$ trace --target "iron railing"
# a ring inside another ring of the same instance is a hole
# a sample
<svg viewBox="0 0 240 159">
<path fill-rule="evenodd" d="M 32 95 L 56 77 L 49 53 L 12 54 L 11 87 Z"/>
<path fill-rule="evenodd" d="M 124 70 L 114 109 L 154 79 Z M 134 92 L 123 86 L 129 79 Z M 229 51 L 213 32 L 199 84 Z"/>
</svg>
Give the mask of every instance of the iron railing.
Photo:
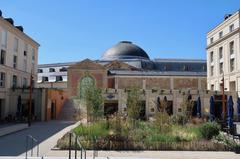
<svg viewBox="0 0 240 159">
<path fill-rule="evenodd" d="M 74 153 L 75 151 L 74 156 L 74 158 L 77 159 L 77 150 L 80 149 L 80 158 L 82 159 L 86 159 L 86 151 L 83 147 L 80 141 L 79 135 L 78 137 L 74 132 L 70 132 L 69 137 L 69 159 L 71 159 L 71 157 L 72 143 L 73 143 L 72 138 L 74 139 Z"/>
<path fill-rule="evenodd" d="M 37 147 L 37 158 L 39 155 L 39 143 L 37 139 L 30 135 L 27 135 L 26 138 L 26 159 L 28 158 L 28 150 L 29 146 L 31 146 L 29 150 L 31 153 L 31 158 L 33 156 L 34 142 Z M 29 143 L 30 141 L 30 145 Z"/>
</svg>

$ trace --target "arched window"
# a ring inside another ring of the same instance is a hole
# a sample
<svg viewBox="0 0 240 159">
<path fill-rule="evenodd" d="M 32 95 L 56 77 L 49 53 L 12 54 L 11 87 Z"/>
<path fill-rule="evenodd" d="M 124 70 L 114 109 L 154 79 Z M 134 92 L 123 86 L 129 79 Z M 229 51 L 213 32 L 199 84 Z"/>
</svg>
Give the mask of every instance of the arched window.
<svg viewBox="0 0 240 159">
<path fill-rule="evenodd" d="M 95 84 L 94 79 L 93 78 L 89 76 L 86 76 L 82 78 L 80 82 L 80 99 L 85 99 L 86 91 L 88 89 L 94 86 Z"/>
</svg>

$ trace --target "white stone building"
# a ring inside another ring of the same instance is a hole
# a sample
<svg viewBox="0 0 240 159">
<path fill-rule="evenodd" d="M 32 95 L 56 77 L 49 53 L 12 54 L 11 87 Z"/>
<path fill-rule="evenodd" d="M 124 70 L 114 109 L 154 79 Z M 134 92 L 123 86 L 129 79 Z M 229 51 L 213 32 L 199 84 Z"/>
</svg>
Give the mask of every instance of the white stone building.
<svg viewBox="0 0 240 159">
<path fill-rule="evenodd" d="M 37 77 L 38 53 L 39 44 L 26 34 L 23 31 L 23 26 L 14 26 L 14 21 L 10 18 L 4 18 L 0 10 L 0 120 L 5 118 L 7 115 L 15 113 L 17 108 L 15 99 L 10 99 L 12 90 L 16 88 L 26 88 L 30 86 L 31 71 L 33 75 L 34 85 L 36 85 Z"/>
<path fill-rule="evenodd" d="M 207 68 L 208 66 L 207 77 L 208 89 L 211 90 L 218 90 L 218 91 L 222 89 L 221 84 L 224 76 L 224 82 L 225 90 L 233 92 L 237 91 L 239 95 L 240 91 L 240 35 L 240 30 L 239 26 L 240 22 L 240 11 L 238 11 L 233 14 L 229 14 L 224 17 L 224 21 L 207 33 Z"/>
<path fill-rule="evenodd" d="M 40 88 L 52 88 L 63 89 L 67 89 L 67 68 L 71 65 L 76 63 L 74 62 L 69 62 L 67 63 L 58 63 L 46 64 L 42 64 L 38 65 L 38 74 L 37 87 Z"/>
</svg>

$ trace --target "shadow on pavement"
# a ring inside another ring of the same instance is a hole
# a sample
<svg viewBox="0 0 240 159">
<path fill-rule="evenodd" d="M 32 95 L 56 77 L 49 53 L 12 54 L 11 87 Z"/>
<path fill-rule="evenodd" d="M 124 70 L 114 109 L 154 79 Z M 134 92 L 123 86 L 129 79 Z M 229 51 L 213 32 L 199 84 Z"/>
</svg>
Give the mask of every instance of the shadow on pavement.
<svg viewBox="0 0 240 159">
<path fill-rule="evenodd" d="M 26 150 L 26 136 L 30 134 L 31 135 L 39 141 L 39 143 L 40 143 L 54 135 L 70 125 L 74 124 L 74 122 L 68 121 L 51 121 L 47 122 L 39 122 L 33 123 L 31 127 L 29 128 L 15 133 L 0 137 L 0 156 L 17 156 L 25 152 Z"/>
</svg>

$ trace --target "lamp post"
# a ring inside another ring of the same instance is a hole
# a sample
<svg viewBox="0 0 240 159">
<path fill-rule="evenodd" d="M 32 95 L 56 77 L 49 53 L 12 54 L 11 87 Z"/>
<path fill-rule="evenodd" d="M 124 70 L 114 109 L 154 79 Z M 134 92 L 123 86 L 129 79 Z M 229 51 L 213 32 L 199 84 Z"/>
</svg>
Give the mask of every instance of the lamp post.
<svg viewBox="0 0 240 159">
<path fill-rule="evenodd" d="M 221 84 L 222 88 L 222 114 L 223 112 L 222 116 L 224 122 L 226 117 L 226 112 L 225 99 L 225 92 L 224 79 L 224 75 L 223 73 L 223 77 L 221 81 L 222 81 L 222 86 Z"/>
</svg>

